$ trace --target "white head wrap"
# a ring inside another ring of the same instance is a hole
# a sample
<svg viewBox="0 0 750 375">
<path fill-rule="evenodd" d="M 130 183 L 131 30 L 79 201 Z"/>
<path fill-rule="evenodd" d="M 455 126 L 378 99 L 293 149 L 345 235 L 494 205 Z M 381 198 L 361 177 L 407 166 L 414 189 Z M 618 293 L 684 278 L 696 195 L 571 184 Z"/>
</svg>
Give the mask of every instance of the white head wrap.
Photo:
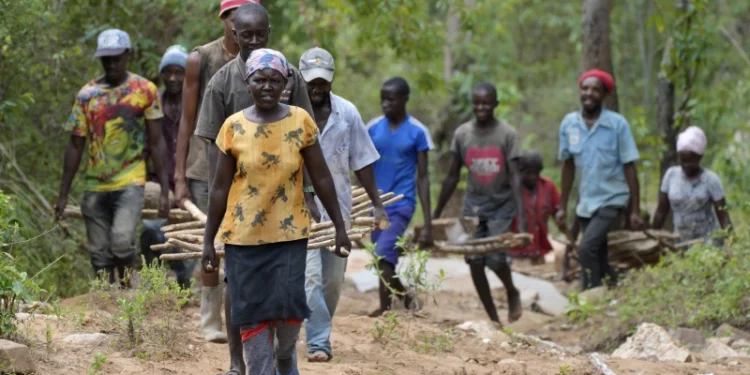
<svg viewBox="0 0 750 375">
<path fill-rule="evenodd" d="M 699 155 L 703 155 L 707 145 L 707 139 L 705 134 L 699 127 L 691 126 L 678 135 L 677 143 L 676 147 L 678 152 L 685 151 L 690 151 Z"/>
</svg>

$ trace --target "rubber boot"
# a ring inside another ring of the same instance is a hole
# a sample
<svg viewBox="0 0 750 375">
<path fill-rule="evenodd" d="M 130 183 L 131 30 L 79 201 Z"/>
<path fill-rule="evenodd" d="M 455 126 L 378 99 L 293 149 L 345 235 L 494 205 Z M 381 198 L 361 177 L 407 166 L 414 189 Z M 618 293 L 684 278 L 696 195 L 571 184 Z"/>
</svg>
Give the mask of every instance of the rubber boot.
<svg viewBox="0 0 750 375">
<path fill-rule="evenodd" d="M 201 329 L 206 341 L 214 343 L 227 343 L 227 336 L 222 331 L 222 323 L 221 314 L 224 292 L 224 286 L 221 284 L 215 287 L 209 287 L 203 286 L 201 292 Z"/>
</svg>

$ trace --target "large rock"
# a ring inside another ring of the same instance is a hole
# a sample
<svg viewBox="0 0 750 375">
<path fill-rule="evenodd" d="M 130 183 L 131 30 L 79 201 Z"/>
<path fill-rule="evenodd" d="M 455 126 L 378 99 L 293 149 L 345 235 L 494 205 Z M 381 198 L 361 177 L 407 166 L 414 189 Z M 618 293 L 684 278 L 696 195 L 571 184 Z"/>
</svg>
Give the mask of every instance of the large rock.
<svg viewBox="0 0 750 375">
<path fill-rule="evenodd" d="M 689 351 L 676 343 L 666 330 L 657 325 L 650 323 L 643 323 L 639 327 L 636 333 L 632 336 L 612 354 L 613 358 L 651 360 L 669 362 L 692 362 L 692 357 Z"/>
<path fill-rule="evenodd" d="M 483 339 L 488 339 L 492 342 L 497 343 L 507 342 L 511 341 L 511 337 L 496 328 L 498 327 L 494 323 L 487 321 L 467 321 L 455 327 L 461 330 L 473 333 L 477 336 Z"/>
<path fill-rule="evenodd" d="M 35 364 L 32 360 L 29 348 L 23 345 L 7 340 L 0 340 L 0 373 L 21 374 L 32 374 L 36 372 Z"/>
<path fill-rule="evenodd" d="M 739 340 L 734 340 L 731 344 L 731 348 L 737 351 L 742 353 L 746 353 L 750 352 L 750 341 L 742 339 L 737 339 Z"/>
<path fill-rule="evenodd" d="M 520 295 L 522 307 L 523 309 L 528 310 L 532 309 L 532 306 L 536 304 L 539 299 L 539 292 L 532 290 L 521 290 Z"/>
<path fill-rule="evenodd" d="M 744 331 L 734 327 L 728 324 L 723 324 L 715 330 L 715 336 L 720 337 L 730 337 L 734 340 L 738 340 L 741 339 L 745 340 L 750 341 L 750 333 Z"/>
<path fill-rule="evenodd" d="M 107 339 L 107 335 L 100 333 L 83 333 L 79 334 L 72 334 L 65 337 L 62 341 L 66 343 L 77 345 L 86 345 L 95 346 L 103 342 Z"/>
<path fill-rule="evenodd" d="M 677 328 L 673 334 L 673 338 L 678 342 L 686 346 L 691 350 L 699 350 L 703 348 L 706 344 L 706 340 L 704 334 L 700 330 L 688 328 Z"/>
<path fill-rule="evenodd" d="M 702 359 L 707 362 L 712 362 L 717 361 L 723 359 L 737 357 L 741 355 L 730 347 L 724 344 L 721 340 L 715 338 L 711 338 L 707 340 L 707 344 L 705 348 L 700 352 Z"/>
</svg>

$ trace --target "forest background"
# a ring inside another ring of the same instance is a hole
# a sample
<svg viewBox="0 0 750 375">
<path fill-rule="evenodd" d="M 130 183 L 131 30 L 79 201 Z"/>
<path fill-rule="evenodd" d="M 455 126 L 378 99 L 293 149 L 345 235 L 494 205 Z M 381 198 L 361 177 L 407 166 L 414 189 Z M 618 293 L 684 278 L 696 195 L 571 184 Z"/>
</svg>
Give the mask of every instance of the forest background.
<svg viewBox="0 0 750 375">
<path fill-rule="evenodd" d="M 453 129 L 470 118 L 469 96 L 473 85 L 484 80 L 497 84 L 500 104 L 496 113 L 519 130 L 524 148 L 543 152 L 547 175 L 559 183 L 559 167 L 556 157 L 559 123 L 566 113 L 580 108 L 576 80 L 584 69 L 596 66 L 613 71 L 617 84 L 617 97 L 608 102 L 628 119 L 642 155 L 639 167 L 643 210 L 653 211 L 662 170 L 675 162 L 673 137 L 689 124 L 704 128 L 710 140 L 704 163 L 723 179 L 732 216 L 739 230 L 746 229 L 750 210 L 750 152 L 746 145 L 750 137 L 750 2 L 729 0 L 585 0 L 579 1 L 507 0 L 419 1 L 269 0 L 263 2 L 271 14 L 272 32 L 269 47 L 282 51 L 295 65 L 303 51 L 315 45 L 330 50 L 336 59 L 335 92 L 355 103 L 366 121 L 380 114 L 379 87 L 384 80 L 400 74 L 413 85 L 409 111 L 428 126 L 439 149 L 432 155 L 431 172 L 433 202 L 437 197 Z M 14 255 L 18 267 L 32 275 L 45 268 L 36 281 L 58 298 L 87 292 L 92 275 L 82 222 L 60 228 L 54 221 L 50 202 L 55 201 L 62 172 L 62 158 L 69 134 L 62 130 L 79 87 L 102 72 L 99 62 L 92 58 L 98 32 L 114 26 L 130 33 L 136 52 L 129 70 L 158 82 L 158 63 L 166 47 L 179 42 L 191 49 L 223 35 L 216 0 L 0 0 L 0 250 Z M 69 203 L 77 204 L 81 196 L 83 166 L 74 184 Z"/>
</svg>

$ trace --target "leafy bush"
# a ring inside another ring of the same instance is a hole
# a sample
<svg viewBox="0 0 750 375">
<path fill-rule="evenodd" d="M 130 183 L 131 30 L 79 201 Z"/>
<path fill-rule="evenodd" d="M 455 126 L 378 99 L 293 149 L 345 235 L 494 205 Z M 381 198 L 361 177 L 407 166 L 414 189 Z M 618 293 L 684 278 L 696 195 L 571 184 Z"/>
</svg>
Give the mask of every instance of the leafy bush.
<svg viewBox="0 0 750 375">
<path fill-rule="evenodd" d="M 668 328 L 687 327 L 711 331 L 724 322 L 743 329 L 750 328 L 750 263 L 750 234 L 738 233 L 724 249 L 704 245 L 695 247 L 683 253 L 666 256 L 659 264 L 632 272 L 606 299 L 602 299 L 602 306 L 592 307 L 592 318 L 602 323 L 592 337 L 589 349 L 610 349 L 642 323 L 649 322 Z"/>
<path fill-rule="evenodd" d="M 15 315 L 21 302 L 31 300 L 39 296 L 43 291 L 35 281 L 24 272 L 20 272 L 16 267 L 15 260 L 10 254 L 1 251 L 0 256 L 0 338 L 4 338 L 15 339 L 17 334 L 16 319 Z"/>
<path fill-rule="evenodd" d="M 6 338 L 15 339 L 17 331 L 15 314 L 21 302 L 30 300 L 35 297 L 39 296 L 42 291 L 38 284 L 24 272 L 20 271 L 13 256 L 5 251 L 15 240 L 18 226 L 12 219 L 13 208 L 10 198 L 0 191 L 0 251 L 0 272 L 0 338 Z"/>
<path fill-rule="evenodd" d="M 117 318 L 127 334 L 127 346 L 133 348 L 144 342 L 152 346 L 165 346 L 173 343 L 176 333 L 172 323 L 177 313 L 189 301 L 190 291 L 186 289 L 181 289 L 176 281 L 168 277 L 167 269 L 155 262 L 152 266 L 143 268 L 140 273 L 140 280 L 134 290 L 123 294 L 117 301 L 118 307 Z M 151 323 L 148 319 L 152 313 L 159 323 Z"/>
</svg>

